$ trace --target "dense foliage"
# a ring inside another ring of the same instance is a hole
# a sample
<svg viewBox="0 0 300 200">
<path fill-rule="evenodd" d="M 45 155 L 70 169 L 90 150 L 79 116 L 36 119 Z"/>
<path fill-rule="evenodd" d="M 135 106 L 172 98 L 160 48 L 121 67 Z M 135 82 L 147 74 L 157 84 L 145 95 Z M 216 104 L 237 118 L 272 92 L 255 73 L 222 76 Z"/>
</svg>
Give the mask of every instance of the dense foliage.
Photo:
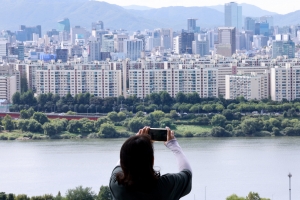
<svg viewBox="0 0 300 200">
<path fill-rule="evenodd" d="M 268 198 L 261 198 L 259 194 L 254 192 L 250 192 L 244 199 L 244 197 L 240 197 L 235 194 L 232 195 L 226 198 L 226 200 L 271 200 Z"/>
<path fill-rule="evenodd" d="M 69 94 L 63 97 L 51 93 L 45 94 L 40 94 L 39 96 L 35 97 L 32 91 L 28 91 L 21 94 L 18 92 L 13 95 L 12 100 L 13 105 L 10 107 L 10 111 L 19 111 L 29 109 L 31 106 L 35 111 L 52 112 L 66 112 L 70 111 L 80 113 L 107 113 L 113 111 L 119 111 L 125 109 L 134 113 L 139 111 L 150 112 L 157 110 L 161 110 L 166 113 L 168 113 L 172 110 L 183 113 L 217 113 L 222 112 L 227 109 L 236 112 L 251 112 L 255 111 L 262 112 L 288 112 L 285 114 L 293 115 L 293 113 L 300 111 L 300 103 L 298 99 L 291 102 L 284 100 L 281 102 L 276 102 L 269 99 L 265 99 L 260 101 L 255 100 L 247 101 L 242 97 L 232 100 L 227 100 L 222 97 L 218 98 L 200 98 L 198 93 L 185 94 L 180 92 L 173 99 L 167 92 L 163 91 L 159 93 L 152 93 L 143 99 L 138 98 L 135 96 L 129 96 L 126 100 L 123 96 L 117 97 L 112 97 L 102 98 L 90 95 L 89 93 L 79 94 L 73 96 Z"/>
<path fill-rule="evenodd" d="M 47 194 L 40 196 L 35 196 L 29 197 L 28 195 L 22 194 L 18 195 L 12 194 L 7 194 L 3 192 L 0 192 L 0 200 L 112 200 L 112 196 L 108 186 L 101 186 L 98 195 L 92 191 L 92 189 L 88 187 L 85 188 L 81 186 L 80 186 L 73 189 L 69 189 L 63 197 L 59 191 L 56 196 L 50 195 L 52 194 Z"/>
</svg>

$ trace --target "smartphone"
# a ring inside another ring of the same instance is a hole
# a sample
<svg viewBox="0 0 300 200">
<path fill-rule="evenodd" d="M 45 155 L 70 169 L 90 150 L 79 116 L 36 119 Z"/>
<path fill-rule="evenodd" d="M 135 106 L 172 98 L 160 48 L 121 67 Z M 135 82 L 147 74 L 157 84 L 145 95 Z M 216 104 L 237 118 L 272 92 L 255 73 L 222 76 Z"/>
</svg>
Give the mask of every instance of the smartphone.
<svg viewBox="0 0 300 200">
<path fill-rule="evenodd" d="M 158 141 L 167 141 L 167 129 L 163 128 L 151 128 L 150 127 L 149 134 L 151 138 L 151 140 Z"/>
</svg>

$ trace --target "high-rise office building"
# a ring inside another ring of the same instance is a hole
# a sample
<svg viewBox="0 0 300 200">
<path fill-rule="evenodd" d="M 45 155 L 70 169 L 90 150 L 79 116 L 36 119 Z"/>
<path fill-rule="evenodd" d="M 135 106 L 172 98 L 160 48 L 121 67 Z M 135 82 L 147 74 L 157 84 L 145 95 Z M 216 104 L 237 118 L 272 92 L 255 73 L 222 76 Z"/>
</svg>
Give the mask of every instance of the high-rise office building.
<svg viewBox="0 0 300 200">
<path fill-rule="evenodd" d="M 267 36 L 261 35 L 254 35 L 253 38 L 253 47 L 259 49 L 263 47 L 267 46 L 268 42 L 268 38 L 269 39 Z"/>
<path fill-rule="evenodd" d="M 141 57 L 141 53 L 143 50 L 143 40 L 137 39 L 133 39 L 135 40 L 124 40 L 124 46 L 123 44 L 124 50 L 124 54 L 125 52 L 126 57 L 132 60 L 136 60 Z"/>
<path fill-rule="evenodd" d="M 70 34 L 71 30 L 70 22 L 68 18 L 64 18 L 63 20 L 58 21 L 58 31 L 63 32 L 68 32 L 66 33 Z"/>
<path fill-rule="evenodd" d="M 124 34 L 115 34 L 114 37 L 114 51 L 117 52 L 124 52 L 124 43 L 123 41 L 128 39 L 128 35 Z"/>
<path fill-rule="evenodd" d="M 161 45 L 160 46 L 165 48 L 166 49 L 172 49 L 173 47 L 173 33 L 172 29 L 160 29 L 161 43 Z"/>
<path fill-rule="evenodd" d="M 243 21 L 242 14 L 242 6 L 240 6 L 236 3 L 235 2 L 225 3 L 225 26 L 230 27 L 236 27 L 237 30 L 241 30 L 242 28 L 242 19 Z"/>
<path fill-rule="evenodd" d="M 219 27 L 218 30 L 219 32 L 218 36 L 219 36 L 217 48 L 217 54 L 229 57 L 236 53 L 236 28 L 234 27 Z"/>
<path fill-rule="evenodd" d="M 102 52 L 114 52 L 114 35 L 112 34 L 105 34 L 103 35 L 102 36 L 101 51 Z"/>
<path fill-rule="evenodd" d="M 92 30 L 104 30 L 104 25 L 103 21 L 99 21 L 97 22 L 93 22 L 92 25 Z"/>
<path fill-rule="evenodd" d="M 85 38 L 83 39 L 86 39 L 87 32 L 85 28 L 78 26 L 74 26 L 76 27 L 71 28 L 71 40 L 72 44 L 74 44 L 76 39 L 76 35 L 81 35 Z"/>
<path fill-rule="evenodd" d="M 244 21 L 244 30 L 248 30 L 253 31 L 254 34 L 255 31 L 255 19 L 254 19 L 250 17 L 246 17 Z"/>
<path fill-rule="evenodd" d="M 196 28 L 197 29 L 196 23 L 197 19 L 192 18 L 188 18 L 190 19 L 187 19 L 187 31 L 189 32 L 193 32 L 193 33 L 197 32 Z"/>
<path fill-rule="evenodd" d="M 18 60 L 19 60 L 23 61 L 24 59 L 24 44 L 23 43 L 19 43 L 18 46 Z"/>
<path fill-rule="evenodd" d="M 56 61 L 60 60 L 64 63 L 68 61 L 68 49 L 56 49 Z"/>
<path fill-rule="evenodd" d="M 32 41 L 33 39 L 33 35 L 34 33 L 39 35 L 40 38 L 41 36 L 41 31 L 42 33 L 41 27 L 40 25 L 33 27 L 28 27 L 24 25 L 21 25 L 20 28 L 21 29 L 16 32 L 16 39 L 21 42 L 28 41 Z"/>
<path fill-rule="evenodd" d="M 274 23 L 273 16 L 264 16 L 260 17 L 260 22 L 264 22 L 269 24 L 269 27 L 273 27 L 274 25 Z"/>
<path fill-rule="evenodd" d="M 7 40 L 4 38 L 0 38 L 0 60 L 3 58 L 1 57 L 8 56 L 8 48 L 7 44 L 8 44 Z"/>
<path fill-rule="evenodd" d="M 272 43 L 272 58 L 275 58 L 279 56 L 288 56 L 288 58 L 295 58 L 295 43 L 290 39 L 290 35 L 276 35 L 276 41 L 275 39 Z"/>
<path fill-rule="evenodd" d="M 181 54 L 192 54 L 192 43 L 195 39 L 195 37 L 194 33 L 192 33 L 182 32 L 179 36 L 179 50 Z"/>
<path fill-rule="evenodd" d="M 206 55 L 210 55 L 209 50 L 209 42 L 205 37 L 205 39 L 200 41 L 198 40 L 193 41 L 193 46 L 192 51 L 193 49 L 193 54 L 198 54 L 203 57 L 204 56 Z"/>
<path fill-rule="evenodd" d="M 88 45 L 89 45 L 89 61 L 99 61 L 101 60 L 100 49 L 101 51 L 101 46 L 99 41 L 90 41 Z"/>
<path fill-rule="evenodd" d="M 269 37 L 269 31 L 270 33 L 269 24 L 266 22 L 261 22 L 260 25 L 260 35 L 263 35 Z"/>
</svg>

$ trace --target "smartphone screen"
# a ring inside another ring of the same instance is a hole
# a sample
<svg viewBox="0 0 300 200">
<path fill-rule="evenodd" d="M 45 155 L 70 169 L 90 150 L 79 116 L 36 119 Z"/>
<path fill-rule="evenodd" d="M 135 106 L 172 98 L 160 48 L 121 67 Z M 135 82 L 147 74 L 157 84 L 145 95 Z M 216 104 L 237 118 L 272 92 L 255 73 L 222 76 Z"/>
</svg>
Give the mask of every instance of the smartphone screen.
<svg viewBox="0 0 300 200">
<path fill-rule="evenodd" d="M 158 141 L 167 141 L 167 129 L 159 128 L 150 128 L 149 133 L 149 134 L 151 138 L 151 140 Z"/>
</svg>

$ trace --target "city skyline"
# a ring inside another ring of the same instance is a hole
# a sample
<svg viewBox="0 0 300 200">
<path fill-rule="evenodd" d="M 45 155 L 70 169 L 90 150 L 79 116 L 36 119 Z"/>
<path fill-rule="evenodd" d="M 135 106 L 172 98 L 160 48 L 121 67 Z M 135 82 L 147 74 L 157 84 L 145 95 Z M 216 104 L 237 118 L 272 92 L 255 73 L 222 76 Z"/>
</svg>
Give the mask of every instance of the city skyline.
<svg viewBox="0 0 300 200">
<path fill-rule="evenodd" d="M 157 8 L 175 6 L 183 6 L 187 7 L 198 6 L 200 7 L 205 6 L 212 6 L 223 5 L 229 1 L 223 0 L 214 0 L 207 2 L 202 1 L 186 0 L 185 1 L 181 0 L 172 0 L 158 1 L 160 0 L 144 1 L 142 5 L 141 1 L 135 0 L 128 0 L 125 2 L 121 0 L 106 0 L 103 2 L 106 2 L 112 4 L 116 4 L 120 6 L 132 6 L 130 5 L 144 6 L 152 8 Z M 279 14 L 285 14 L 299 10 L 300 10 L 300 5 L 295 5 L 293 1 L 289 0 L 285 1 L 285 6 L 283 7 L 279 4 L 274 4 L 274 1 L 268 0 L 263 1 L 257 0 L 236 0 L 238 1 L 233 1 L 239 4 L 244 3 L 253 5 L 265 10 L 272 12 L 275 12 Z"/>
</svg>

